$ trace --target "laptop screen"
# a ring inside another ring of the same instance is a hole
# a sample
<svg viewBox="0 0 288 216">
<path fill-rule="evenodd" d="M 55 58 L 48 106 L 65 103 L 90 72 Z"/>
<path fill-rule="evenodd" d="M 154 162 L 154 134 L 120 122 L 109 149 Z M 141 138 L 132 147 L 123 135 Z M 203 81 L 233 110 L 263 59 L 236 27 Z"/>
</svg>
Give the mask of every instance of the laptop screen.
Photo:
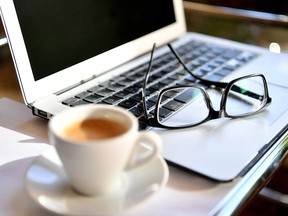
<svg viewBox="0 0 288 216">
<path fill-rule="evenodd" d="M 120 1 L 108 0 L 71 0 L 67 1 L 47 0 L 14 0 L 15 7 L 29 58 L 34 77 L 36 81 L 45 77 L 95 56 L 152 32 L 175 22 L 175 17 L 172 0 L 139 0 L 135 1 L 127 0 Z"/>
</svg>

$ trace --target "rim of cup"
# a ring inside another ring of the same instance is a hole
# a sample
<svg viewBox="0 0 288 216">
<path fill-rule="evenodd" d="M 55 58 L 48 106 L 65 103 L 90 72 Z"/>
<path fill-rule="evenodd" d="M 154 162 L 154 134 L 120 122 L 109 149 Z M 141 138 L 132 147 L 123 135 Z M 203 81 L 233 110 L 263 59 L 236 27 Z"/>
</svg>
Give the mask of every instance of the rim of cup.
<svg viewBox="0 0 288 216">
<path fill-rule="evenodd" d="M 67 127 L 75 122 L 80 121 L 84 119 L 95 118 L 105 118 L 109 119 L 110 118 L 121 123 L 124 123 L 127 127 L 127 131 L 117 136 L 112 137 L 99 140 L 102 144 L 106 142 L 109 143 L 113 139 L 122 137 L 134 131 L 138 131 L 138 121 L 134 115 L 128 111 L 120 107 L 113 106 L 109 105 L 99 104 L 95 105 L 95 104 L 89 105 L 82 105 L 75 107 L 71 107 L 70 109 L 62 111 L 51 118 L 48 123 L 48 128 L 49 133 L 53 133 L 57 138 L 76 144 L 78 143 L 82 145 L 85 144 L 89 144 L 98 141 L 94 139 L 88 140 L 76 140 L 63 135 L 63 129 Z M 99 113 L 95 113 L 95 111 L 100 111 Z M 103 112 L 107 112 L 104 115 Z"/>
</svg>

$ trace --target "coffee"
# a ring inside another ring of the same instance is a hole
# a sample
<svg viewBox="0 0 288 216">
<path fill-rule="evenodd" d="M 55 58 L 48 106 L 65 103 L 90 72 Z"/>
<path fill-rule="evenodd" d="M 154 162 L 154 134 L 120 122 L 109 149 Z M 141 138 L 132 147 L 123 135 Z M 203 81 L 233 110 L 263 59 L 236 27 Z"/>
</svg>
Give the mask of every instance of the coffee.
<svg viewBox="0 0 288 216">
<path fill-rule="evenodd" d="M 124 125 L 114 120 L 103 118 L 90 118 L 92 119 L 87 119 L 76 122 L 64 129 L 63 134 L 67 137 L 71 139 L 82 141 L 104 139 L 115 137 L 120 135 L 126 132 L 128 128 Z"/>
</svg>

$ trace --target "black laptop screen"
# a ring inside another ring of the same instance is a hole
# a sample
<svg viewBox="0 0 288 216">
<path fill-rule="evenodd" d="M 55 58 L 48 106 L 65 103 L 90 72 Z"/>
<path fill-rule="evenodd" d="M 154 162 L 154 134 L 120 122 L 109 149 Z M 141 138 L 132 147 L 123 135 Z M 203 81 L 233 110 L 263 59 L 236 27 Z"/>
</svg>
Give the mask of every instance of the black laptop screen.
<svg viewBox="0 0 288 216">
<path fill-rule="evenodd" d="M 83 61 L 130 41 L 152 32 L 175 22 L 175 17 L 172 0 L 81 0 L 14 0 L 16 10 L 35 80 L 39 80 L 56 72 Z"/>
</svg>

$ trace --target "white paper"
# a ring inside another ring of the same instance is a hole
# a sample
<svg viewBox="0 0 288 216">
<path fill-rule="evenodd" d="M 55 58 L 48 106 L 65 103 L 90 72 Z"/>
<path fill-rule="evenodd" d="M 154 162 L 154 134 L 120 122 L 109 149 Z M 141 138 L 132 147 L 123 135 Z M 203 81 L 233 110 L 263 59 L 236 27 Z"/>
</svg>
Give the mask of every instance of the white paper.
<svg viewBox="0 0 288 216">
<path fill-rule="evenodd" d="M 2 127 L 0 127 L 0 166 L 6 163 L 25 158 L 30 157 L 36 156 L 40 154 L 50 146 L 51 145 L 49 145 L 45 143 L 39 143 L 35 142 L 35 138 L 16 132 L 13 131 Z"/>
</svg>

